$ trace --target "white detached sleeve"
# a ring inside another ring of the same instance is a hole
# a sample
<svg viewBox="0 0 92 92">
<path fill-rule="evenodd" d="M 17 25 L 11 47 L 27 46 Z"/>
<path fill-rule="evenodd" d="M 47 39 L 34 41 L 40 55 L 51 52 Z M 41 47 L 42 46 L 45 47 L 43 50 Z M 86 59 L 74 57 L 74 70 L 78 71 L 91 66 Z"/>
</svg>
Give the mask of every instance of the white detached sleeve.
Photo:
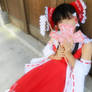
<svg viewBox="0 0 92 92">
<path fill-rule="evenodd" d="M 91 67 L 91 61 L 82 59 L 78 60 L 77 59 L 74 67 L 73 72 L 79 74 L 77 75 L 81 75 L 84 76 L 82 75 L 86 76 L 88 73 Z"/>
<path fill-rule="evenodd" d="M 55 40 L 53 40 L 53 43 L 49 43 L 49 41 L 42 51 L 44 56 L 46 57 L 50 57 L 49 56 L 54 54 L 55 53 L 53 49 L 53 45 L 55 45 L 56 49 L 58 47 L 59 43 Z"/>
<path fill-rule="evenodd" d="M 76 90 L 73 92 L 84 92 L 84 88 L 85 80 L 86 75 L 88 74 L 91 67 L 91 61 L 82 59 L 78 60 L 77 59 L 72 73 L 72 82 L 73 86 L 72 89 Z"/>
<path fill-rule="evenodd" d="M 49 44 L 49 43 L 44 47 L 43 51 L 42 51 L 44 56 L 48 57 L 56 52 L 53 51 L 53 44 Z"/>
</svg>

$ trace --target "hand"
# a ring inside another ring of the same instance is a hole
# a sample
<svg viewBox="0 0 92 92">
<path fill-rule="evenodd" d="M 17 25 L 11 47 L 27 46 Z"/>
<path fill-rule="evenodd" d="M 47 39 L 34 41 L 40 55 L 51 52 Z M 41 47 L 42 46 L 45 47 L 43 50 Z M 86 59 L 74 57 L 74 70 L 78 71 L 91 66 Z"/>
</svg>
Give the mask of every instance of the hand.
<svg viewBox="0 0 92 92">
<path fill-rule="evenodd" d="M 68 64 L 67 59 L 67 57 L 66 57 L 64 52 L 65 50 L 63 46 L 64 45 L 59 45 L 59 48 L 58 48 L 56 53 L 55 54 L 50 56 L 50 59 L 62 60 L 60 59 L 64 58 L 65 59 L 67 64 Z"/>
<path fill-rule="evenodd" d="M 65 57 L 64 54 L 64 49 L 63 45 L 59 45 L 59 47 L 54 55 L 51 55 L 50 58 L 53 59 L 59 60 L 63 57 Z"/>
<path fill-rule="evenodd" d="M 64 44 L 60 44 L 63 45 L 64 49 L 65 49 L 64 53 L 71 53 L 72 52 L 73 44 L 74 43 L 72 39 L 70 37 L 70 42 L 65 39 L 63 43 Z"/>
</svg>

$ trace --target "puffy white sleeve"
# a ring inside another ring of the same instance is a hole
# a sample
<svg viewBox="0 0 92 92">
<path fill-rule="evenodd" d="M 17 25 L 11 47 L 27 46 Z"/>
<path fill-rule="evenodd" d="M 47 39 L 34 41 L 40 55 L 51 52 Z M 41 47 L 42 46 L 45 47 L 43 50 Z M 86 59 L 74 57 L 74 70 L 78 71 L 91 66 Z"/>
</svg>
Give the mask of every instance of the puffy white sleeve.
<svg viewBox="0 0 92 92">
<path fill-rule="evenodd" d="M 53 49 L 53 45 L 57 46 L 55 47 L 57 48 L 59 44 L 56 40 L 53 40 L 53 43 L 49 43 L 49 41 L 42 51 L 44 56 L 47 57 L 48 57 L 53 54 L 55 53 Z"/>
<path fill-rule="evenodd" d="M 53 44 L 49 44 L 49 42 L 44 48 L 42 52 L 44 53 L 42 54 L 46 57 L 48 57 L 56 52 L 53 51 Z"/>
<path fill-rule="evenodd" d="M 84 92 L 85 80 L 87 74 L 88 76 L 89 71 L 91 67 L 91 61 L 89 60 L 79 59 L 81 60 L 76 60 L 76 61 L 73 71 L 74 78 L 72 77 L 73 82 L 71 83 L 74 84 L 76 85 L 74 86 L 73 86 L 75 90 L 75 92 Z"/>
<path fill-rule="evenodd" d="M 91 60 L 87 60 L 81 59 L 80 60 L 76 60 L 75 66 L 74 67 L 73 72 L 78 75 L 85 76 L 88 74 L 91 67 Z"/>
</svg>

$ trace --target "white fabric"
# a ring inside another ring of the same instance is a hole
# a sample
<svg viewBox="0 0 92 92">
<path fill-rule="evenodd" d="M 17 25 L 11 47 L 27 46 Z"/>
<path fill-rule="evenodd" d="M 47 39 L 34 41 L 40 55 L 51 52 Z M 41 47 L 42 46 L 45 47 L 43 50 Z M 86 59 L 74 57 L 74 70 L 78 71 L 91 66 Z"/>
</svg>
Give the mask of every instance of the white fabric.
<svg viewBox="0 0 92 92">
<path fill-rule="evenodd" d="M 75 92 L 84 92 L 84 87 L 86 75 L 87 75 L 91 67 L 91 64 L 87 64 L 83 63 L 78 60 L 76 60 L 76 62 L 73 73 L 74 73 L 75 77 Z M 86 62 L 92 62 L 90 61 L 89 61 L 81 59 L 81 61 Z"/>
<path fill-rule="evenodd" d="M 29 64 L 25 64 L 25 69 L 24 67 L 25 71 L 24 69 L 25 73 L 26 73 L 35 68 L 49 61 L 49 60 L 51 60 L 46 57 L 43 57 L 39 58 L 33 58 L 30 62 Z"/>
<path fill-rule="evenodd" d="M 68 65 L 67 69 L 66 78 L 66 83 L 65 87 L 64 92 L 73 92 L 72 89 L 73 91 L 73 80 L 72 75 L 74 74 L 75 85 L 74 88 L 74 92 L 80 92 L 84 92 L 84 88 L 85 78 L 89 71 L 91 67 L 91 64 L 87 64 L 80 62 L 80 60 L 76 60 L 76 62 L 73 70 L 71 69 L 69 65 Z M 82 59 L 81 60 L 81 61 L 86 62 L 92 63 L 91 62 L 91 61 L 86 60 Z M 70 76 L 71 73 L 71 78 Z"/>
<path fill-rule="evenodd" d="M 44 48 L 42 51 L 44 56 L 47 57 L 48 57 L 56 52 L 53 51 L 53 44 L 49 44 L 49 42 Z"/>
<path fill-rule="evenodd" d="M 82 23 L 84 24 L 85 23 L 87 18 L 86 15 L 86 8 L 87 8 L 83 0 L 80 0 L 81 3 L 83 7 L 83 18 L 81 22 Z"/>
<path fill-rule="evenodd" d="M 6 90 L 5 91 L 5 92 L 9 92 L 9 89 L 8 89 Z"/>
<path fill-rule="evenodd" d="M 84 62 L 90 62 L 91 63 L 91 61 L 86 60 L 82 59 L 81 58 L 79 62 L 79 60 L 76 60 L 75 67 L 74 66 L 74 71 L 73 72 L 78 74 L 76 75 L 82 76 L 80 75 L 84 76 L 82 75 L 86 76 L 88 73 L 91 66 L 91 64 L 86 64 Z M 80 62 L 80 61 L 84 61 L 82 62 L 84 63 Z"/>
</svg>

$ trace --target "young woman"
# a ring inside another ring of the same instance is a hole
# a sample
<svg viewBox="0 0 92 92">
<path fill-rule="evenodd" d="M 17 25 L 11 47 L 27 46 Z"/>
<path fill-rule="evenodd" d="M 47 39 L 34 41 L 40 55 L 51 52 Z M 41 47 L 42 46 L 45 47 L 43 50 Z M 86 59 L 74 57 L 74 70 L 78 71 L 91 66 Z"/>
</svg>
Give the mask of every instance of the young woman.
<svg viewBox="0 0 92 92">
<path fill-rule="evenodd" d="M 32 69 L 23 76 L 17 81 L 12 86 L 9 90 L 9 92 L 84 92 L 84 84 L 85 78 L 89 71 L 91 66 L 92 48 L 92 40 L 87 37 L 87 36 L 83 34 L 84 38 L 85 38 L 83 43 L 71 43 L 66 40 L 64 40 L 63 45 L 59 44 L 59 46 L 57 49 L 56 53 L 50 56 L 45 58 L 36 59 L 34 60 L 40 63 L 40 64 Z M 57 7 L 56 8 L 53 14 L 52 18 L 55 24 L 60 30 L 59 25 L 64 24 L 71 24 L 73 27 L 76 23 L 75 19 L 73 16 L 74 13 L 76 12 L 77 15 L 76 9 L 75 11 L 75 9 L 72 5 L 68 4 L 62 4 Z M 74 32 L 78 31 L 80 29 L 81 31 L 80 27 L 74 29 Z M 65 56 L 67 59 L 67 63 L 66 61 Z M 77 18 L 79 21 L 78 15 Z"/>
</svg>

